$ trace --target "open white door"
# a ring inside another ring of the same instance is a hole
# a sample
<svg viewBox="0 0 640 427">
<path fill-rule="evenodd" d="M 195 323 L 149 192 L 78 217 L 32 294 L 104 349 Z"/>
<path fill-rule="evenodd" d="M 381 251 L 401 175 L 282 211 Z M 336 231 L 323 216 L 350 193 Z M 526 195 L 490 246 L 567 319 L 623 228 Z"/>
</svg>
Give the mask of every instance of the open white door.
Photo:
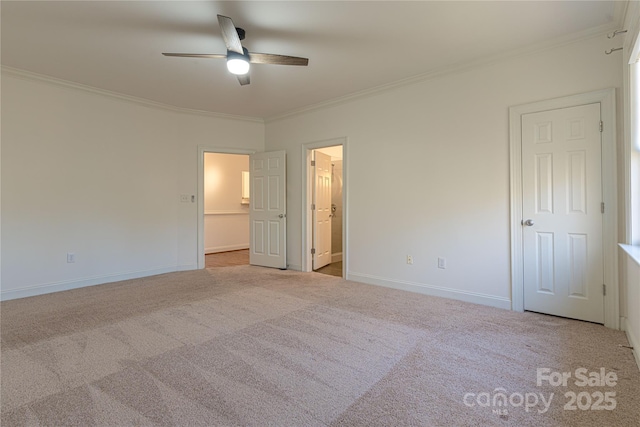
<svg viewBox="0 0 640 427">
<path fill-rule="evenodd" d="M 315 153 L 314 173 L 313 202 L 312 208 L 313 216 L 313 269 L 316 270 L 325 266 L 331 263 L 331 199 L 331 157 L 316 150 Z"/>
<path fill-rule="evenodd" d="M 251 180 L 250 193 L 250 265 L 287 269 L 286 258 L 286 152 L 282 151 L 259 153 L 250 155 L 250 176 Z"/>
<path fill-rule="evenodd" d="M 533 311 L 599 323 L 604 323 L 603 221 L 601 154 L 600 103 L 570 107 L 522 115 L 523 250 L 524 258 L 524 309 Z"/>
</svg>

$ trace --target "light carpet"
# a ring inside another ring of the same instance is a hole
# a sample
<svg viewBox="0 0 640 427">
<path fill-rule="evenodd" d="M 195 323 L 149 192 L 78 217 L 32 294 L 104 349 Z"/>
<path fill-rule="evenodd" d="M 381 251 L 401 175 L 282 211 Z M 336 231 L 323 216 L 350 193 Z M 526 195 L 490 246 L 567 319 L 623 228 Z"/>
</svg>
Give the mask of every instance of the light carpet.
<svg viewBox="0 0 640 427">
<path fill-rule="evenodd" d="M 531 313 L 519 313 L 353 282 L 326 275 L 240 266 L 168 274 L 5 302 L 1 306 L 1 426 L 141 426 L 164 425 L 191 426 L 640 426 L 640 374 L 623 333 L 599 325 Z M 538 368 L 544 368 L 552 380 L 568 372 L 567 386 L 546 381 L 536 384 Z M 593 386 L 576 384 L 580 367 L 592 376 Z M 609 382 L 594 384 L 601 371 Z"/>
</svg>

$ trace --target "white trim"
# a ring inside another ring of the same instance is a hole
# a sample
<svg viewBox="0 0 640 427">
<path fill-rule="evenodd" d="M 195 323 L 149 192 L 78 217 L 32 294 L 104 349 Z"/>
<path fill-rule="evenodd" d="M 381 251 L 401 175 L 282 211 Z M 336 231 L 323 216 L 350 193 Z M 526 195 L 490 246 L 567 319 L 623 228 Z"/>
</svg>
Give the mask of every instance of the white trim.
<svg viewBox="0 0 640 427">
<path fill-rule="evenodd" d="M 413 292 L 433 296 L 457 300 L 499 308 L 509 310 L 511 307 L 511 300 L 504 297 L 500 297 L 479 293 L 453 289 L 414 282 L 393 279 L 370 275 L 362 273 L 355 273 L 351 272 L 349 280 L 355 281 L 368 284 L 381 286 Z"/>
<path fill-rule="evenodd" d="M 603 237 L 604 279 L 607 289 L 604 311 L 604 325 L 610 328 L 619 329 L 619 291 L 618 272 L 617 223 L 616 146 L 615 88 L 611 88 L 592 92 L 548 100 L 509 108 L 510 132 L 511 241 L 512 310 L 524 311 L 524 297 L 522 239 L 522 227 L 520 223 L 522 219 L 521 142 L 521 116 L 524 114 L 596 103 L 601 104 L 601 120 L 605 123 L 602 135 L 602 172 L 603 200 L 606 206 L 603 223 Z"/>
<path fill-rule="evenodd" d="M 312 216 L 310 210 L 312 199 L 311 183 L 313 181 L 310 176 L 312 172 L 310 164 L 311 158 L 311 152 L 316 149 L 340 145 L 342 146 L 343 156 L 343 191 L 342 195 L 343 199 L 343 226 L 342 230 L 343 252 L 343 268 L 342 277 L 348 278 L 348 231 L 349 207 L 348 174 L 348 137 L 337 138 L 306 143 L 302 144 L 301 157 L 302 165 L 301 169 L 302 181 L 302 207 L 301 205 L 302 219 L 301 265 L 300 271 L 308 272 L 312 271 L 312 257 L 310 253 L 312 243 L 312 239 L 311 235 L 312 231 Z"/>
<path fill-rule="evenodd" d="M 239 244 L 223 246 L 219 246 L 215 247 L 207 248 L 204 249 L 205 254 L 217 253 L 233 251 L 248 249 L 249 249 L 249 243 L 245 243 L 243 244 Z"/>
<path fill-rule="evenodd" d="M 632 115 L 633 106 L 632 105 L 633 101 L 630 95 L 634 84 L 636 83 L 634 78 L 631 73 L 633 65 L 623 63 L 623 136 L 624 142 L 623 146 L 624 202 L 624 231 L 625 229 L 624 241 L 628 243 L 633 243 L 632 230 L 632 217 L 631 213 L 632 207 L 631 169 L 632 151 L 632 138 L 633 130 L 636 126 L 635 122 L 636 120 Z"/>
<path fill-rule="evenodd" d="M 204 214 L 205 216 L 209 215 L 213 216 L 222 215 L 249 215 L 249 211 L 233 210 L 218 210 L 214 211 L 205 211 Z"/>
<path fill-rule="evenodd" d="M 98 88 L 74 82 L 11 67 L 3 65 L 0 68 L 2 74 L 28 81 L 35 81 L 66 88 L 90 93 L 139 105 L 169 111 L 185 114 L 244 121 L 261 123 L 265 123 L 262 118 L 236 115 L 206 111 L 174 106 L 155 101 Z"/>
<path fill-rule="evenodd" d="M 331 263 L 339 262 L 342 261 L 343 257 L 343 253 L 341 252 L 337 253 L 332 253 L 331 256 Z"/>
<path fill-rule="evenodd" d="M 191 264 L 187 265 L 175 266 L 157 268 L 149 270 L 142 270 L 125 273 L 85 278 L 81 279 L 49 283 L 12 290 L 4 290 L 0 292 L 0 300 L 4 301 L 9 300 L 40 295 L 92 286 L 157 275 L 174 272 L 192 270 L 196 270 L 196 265 Z"/>
<path fill-rule="evenodd" d="M 218 147 L 198 145 L 198 163 L 197 168 L 198 172 L 197 183 L 197 269 L 205 268 L 204 228 L 204 161 L 205 153 L 238 154 L 250 155 L 256 152 L 255 150 L 232 148 Z"/>
</svg>

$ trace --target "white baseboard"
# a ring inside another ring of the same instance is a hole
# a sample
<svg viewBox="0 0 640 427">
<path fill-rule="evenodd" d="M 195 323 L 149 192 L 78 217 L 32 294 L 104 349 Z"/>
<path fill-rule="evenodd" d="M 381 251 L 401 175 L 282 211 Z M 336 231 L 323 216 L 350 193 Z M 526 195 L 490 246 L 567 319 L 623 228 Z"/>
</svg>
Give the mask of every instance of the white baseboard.
<svg viewBox="0 0 640 427">
<path fill-rule="evenodd" d="M 466 291 L 459 290 L 406 281 L 402 281 L 374 276 L 366 274 L 349 272 L 347 274 L 347 280 L 351 280 L 364 283 L 414 292 L 427 295 L 441 297 L 500 308 L 510 310 L 511 308 L 511 300 L 507 298 Z"/>
<path fill-rule="evenodd" d="M 629 342 L 631 347 L 633 347 L 632 353 L 633 353 L 636 363 L 640 371 L 640 342 L 638 333 L 639 331 L 635 331 L 630 327 L 631 325 L 625 322 L 626 323 L 625 327 L 625 331 Z"/>
<path fill-rule="evenodd" d="M 303 271 L 302 267 L 301 265 L 293 264 L 288 264 L 287 267 L 287 269 L 295 271 Z"/>
<path fill-rule="evenodd" d="M 342 252 L 338 253 L 332 253 L 331 256 L 331 263 L 339 262 L 343 260 L 343 256 Z"/>
<path fill-rule="evenodd" d="M 245 244 L 240 244 L 223 246 L 219 246 L 215 247 L 205 248 L 205 254 L 233 251 L 238 250 L 249 249 L 249 243 L 243 243 Z"/>
<path fill-rule="evenodd" d="M 63 291 L 85 287 L 133 279 L 178 271 L 196 270 L 198 265 L 192 264 L 189 265 L 172 266 L 148 270 L 144 270 L 112 275 L 100 276 L 75 280 L 57 282 L 38 285 L 12 290 L 4 290 L 0 292 L 0 300 L 3 301 L 34 296 Z"/>
</svg>

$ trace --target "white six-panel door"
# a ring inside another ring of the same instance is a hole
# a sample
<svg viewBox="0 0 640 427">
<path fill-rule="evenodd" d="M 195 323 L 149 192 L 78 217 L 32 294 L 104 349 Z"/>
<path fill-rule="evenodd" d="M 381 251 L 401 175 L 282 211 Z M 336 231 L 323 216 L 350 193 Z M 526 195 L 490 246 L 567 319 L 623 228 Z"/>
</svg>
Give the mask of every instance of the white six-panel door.
<svg viewBox="0 0 640 427">
<path fill-rule="evenodd" d="M 286 155 L 285 151 L 258 153 L 250 155 L 250 264 L 254 265 L 286 269 Z"/>
<path fill-rule="evenodd" d="M 522 156 L 524 307 L 527 310 L 600 323 L 604 323 L 603 268 L 603 234 L 601 156 L 600 107 L 599 103 L 522 115 Z"/>
<path fill-rule="evenodd" d="M 331 196 L 332 192 L 331 183 L 331 157 L 318 151 L 315 151 L 314 184 L 314 199 L 313 219 L 314 223 L 313 236 L 313 246 L 315 250 L 313 257 L 313 269 L 315 270 L 325 266 L 331 263 Z"/>
</svg>

